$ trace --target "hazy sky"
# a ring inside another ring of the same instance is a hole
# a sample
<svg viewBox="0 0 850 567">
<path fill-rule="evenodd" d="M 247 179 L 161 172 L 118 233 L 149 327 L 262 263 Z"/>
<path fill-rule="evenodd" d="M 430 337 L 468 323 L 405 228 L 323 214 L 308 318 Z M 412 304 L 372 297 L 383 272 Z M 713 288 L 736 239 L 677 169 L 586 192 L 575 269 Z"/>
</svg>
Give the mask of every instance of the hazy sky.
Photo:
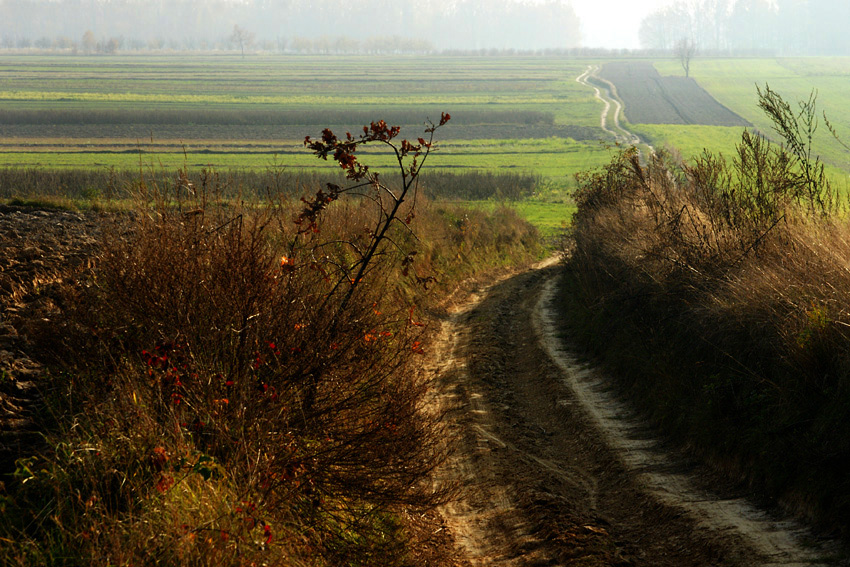
<svg viewBox="0 0 850 567">
<path fill-rule="evenodd" d="M 588 47 L 629 48 L 634 49 L 639 48 L 638 31 L 642 19 L 647 15 L 666 5 L 671 4 L 675 0 L 573 0 L 572 4 L 575 11 L 581 20 L 583 36 L 582 45 Z"/>
</svg>

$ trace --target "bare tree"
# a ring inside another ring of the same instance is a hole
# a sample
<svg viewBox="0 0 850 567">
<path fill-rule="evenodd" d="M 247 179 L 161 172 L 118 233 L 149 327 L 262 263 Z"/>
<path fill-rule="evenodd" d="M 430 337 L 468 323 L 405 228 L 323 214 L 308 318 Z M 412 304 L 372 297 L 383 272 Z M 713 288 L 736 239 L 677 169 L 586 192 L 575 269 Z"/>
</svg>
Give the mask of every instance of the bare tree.
<svg viewBox="0 0 850 567">
<path fill-rule="evenodd" d="M 235 24 L 231 35 L 229 39 L 232 44 L 238 45 L 243 59 L 244 57 L 245 48 L 251 46 L 254 42 L 255 37 L 253 33 Z"/>
<path fill-rule="evenodd" d="M 81 44 L 85 53 L 90 54 L 94 52 L 96 48 L 97 42 L 94 33 L 90 30 L 85 30 L 87 31 L 83 34 Z"/>
<path fill-rule="evenodd" d="M 679 60 L 686 74 L 686 77 L 689 77 L 690 63 L 696 52 L 696 43 L 687 38 L 682 38 L 676 42 L 674 49 L 674 53 Z"/>
</svg>

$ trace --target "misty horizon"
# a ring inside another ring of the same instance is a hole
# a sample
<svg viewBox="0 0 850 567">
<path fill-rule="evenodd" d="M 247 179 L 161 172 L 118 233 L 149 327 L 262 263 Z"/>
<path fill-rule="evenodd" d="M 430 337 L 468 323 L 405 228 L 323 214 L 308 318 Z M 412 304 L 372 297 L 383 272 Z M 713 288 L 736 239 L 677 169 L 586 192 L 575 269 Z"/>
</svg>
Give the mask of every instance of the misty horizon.
<svg viewBox="0 0 850 567">
<path fill-rule="evenodd" d="M 109 53 L 143 51 L 241 51 L 275 53 L 422 53 L 493 50 L 530 52 L 592 48 L 670 51 L 683 37 L 692 40 L 703 54 L 850 55 L 850 39 L 843 32 L 843 24 L 850 21 L 850 5 L 843 0 L 683 0 L 649 4 L 617 4 L 623 11 L 602 9 L 616 0 L 591 4 L 561 0 L 459 0 L 412 5 L 385 0 L 364 0 L 355 4 L 341 0 L 327 0 L 317 7 L 304 0 L 179 0 L 148 2 L 137 0 L 0 0 L 0 48 L 7 50 L 47 50 L 80 53 Z M 234 37 L 235 29 L 244 35 Z"/>
</svg>

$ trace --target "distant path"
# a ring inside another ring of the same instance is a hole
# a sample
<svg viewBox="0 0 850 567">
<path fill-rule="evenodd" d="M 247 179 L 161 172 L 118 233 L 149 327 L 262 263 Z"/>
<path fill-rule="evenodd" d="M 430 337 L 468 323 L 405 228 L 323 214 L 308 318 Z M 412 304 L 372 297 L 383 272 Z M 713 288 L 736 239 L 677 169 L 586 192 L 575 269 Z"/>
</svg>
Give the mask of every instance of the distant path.
<svg viewBox="0 0 850 567">
<path fill-rule="evenodd" d="M 617 91 L 612 84 L 597 75 L 600 69 L 599 65 L 591 65 L 575 80 L 581 84 L 593 89 L 595 93 L 595 97 L 603 103 L 604 107 L 601 114 L 601 128 L 606 132 L 614 136 L 618 143 L 637 146 L 642 143 L 641 139 L 635 134 L 624 128 L 620 123 L 619 118 L 623 108 L 621 102 L 612 94 Z M 590 76 L 608 86 L 601 89 L 589 81 Z M 612 106 L 615 108 L 612 119 L 613 129 L 608 127 L 608 116 Z M 649 146 L 651 152 L 653 147 Z"/>
</svg>

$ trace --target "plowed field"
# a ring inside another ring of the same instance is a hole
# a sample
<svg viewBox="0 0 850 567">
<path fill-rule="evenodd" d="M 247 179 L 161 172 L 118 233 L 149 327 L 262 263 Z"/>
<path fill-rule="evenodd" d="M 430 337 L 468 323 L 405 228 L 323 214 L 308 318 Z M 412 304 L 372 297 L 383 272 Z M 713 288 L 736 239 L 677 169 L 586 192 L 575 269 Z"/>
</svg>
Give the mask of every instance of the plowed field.
<svg viewBox="0 0 850 567">
<path fill-rule="evenodd" d="M 747 126 L 751 124 L 719 103 L 693 79 L 679 76 L 661 76 L 651 63 L 623 61 L 606 63 L 598 75 L 613 84 L 616 89 L 616 94 L 624 104 L 626 117 L 632 124 L 674 124 L 728 126 Z"/>
</svg>

